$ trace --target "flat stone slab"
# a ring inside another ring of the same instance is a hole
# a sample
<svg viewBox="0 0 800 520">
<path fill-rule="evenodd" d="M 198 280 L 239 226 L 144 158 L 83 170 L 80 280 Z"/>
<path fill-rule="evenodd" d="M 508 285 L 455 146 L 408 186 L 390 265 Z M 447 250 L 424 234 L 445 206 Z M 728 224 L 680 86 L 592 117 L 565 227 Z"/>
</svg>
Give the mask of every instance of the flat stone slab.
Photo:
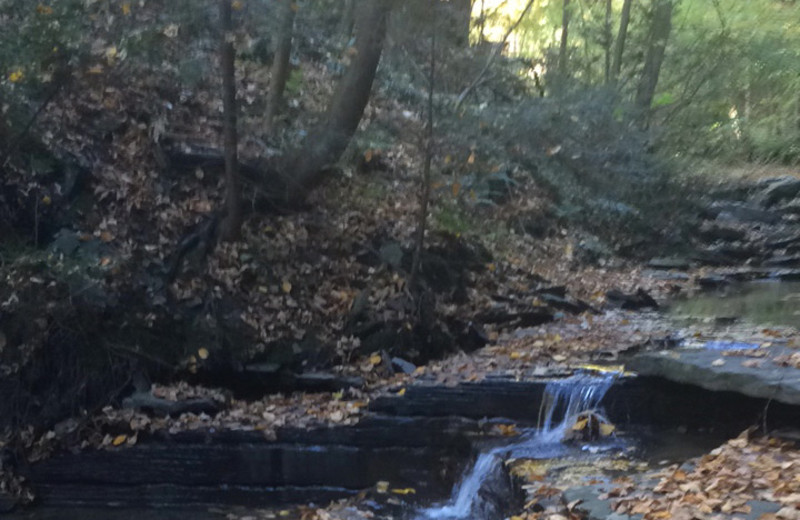
<svg viewBox="0 0 800 520">
<path fill-rule="evenodd" d="M 744 355 L 724 355 L 724 349 L 715 348 L 686 348 L 639 354 L 628 362 L 627 367 L 641 375 L 661 377 L 675 382 L 692 384 L 712 391 L 731 391 L 757 398 L 772 399 L 791 405 L 800 405 L 800 369 L 780 366 L 772 362 L 776 357 L 793 353 L 797 351 L 784 346 L 774 345 L 765 348 L 768 354 L 764 357 L 752 357 Z"/>
</svg>

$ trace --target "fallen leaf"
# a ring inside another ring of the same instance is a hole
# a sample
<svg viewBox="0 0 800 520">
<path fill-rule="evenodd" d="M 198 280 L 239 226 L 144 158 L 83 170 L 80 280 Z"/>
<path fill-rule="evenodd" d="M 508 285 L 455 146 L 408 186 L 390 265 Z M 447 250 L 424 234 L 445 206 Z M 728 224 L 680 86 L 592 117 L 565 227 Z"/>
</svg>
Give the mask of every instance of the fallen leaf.
<svg viewBox="0 0 800 520">
<path fill-rule="evenodd" d="M 416 490 L 413 488 L 395 488 L 391 490 L 392 493 L 402 495 L 415 494 Z"/>
</svg>

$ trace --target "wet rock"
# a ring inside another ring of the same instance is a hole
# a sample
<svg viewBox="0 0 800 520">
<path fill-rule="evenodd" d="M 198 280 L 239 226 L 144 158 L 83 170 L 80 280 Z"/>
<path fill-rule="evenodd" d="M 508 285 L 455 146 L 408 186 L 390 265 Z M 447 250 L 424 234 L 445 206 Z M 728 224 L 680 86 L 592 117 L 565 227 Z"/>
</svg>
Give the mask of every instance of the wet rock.
<svg viewBox="0 0 800 520">
<path fill-rule="evenodd" d="M 676 257 L 666 257 L 664 258 L 656 258 L 652 259 L 647 263 L 647 267 L 654 269 L 662 269 L 667 270 L 671 269 L 682 270 L 687 270 L 690 266 L 690 261 L 684 258 Z"/>
<path fill-rule="evenodd" d="M 721 351 L 714 349 L 680 349 L 667 352 L 644 353 L 633 357 L 627 365 L 632 370 L 642 375 L 659 376 L 675 382 L 688 383 L 716 391 L 727 390 L 758 398 L 773 399 L 787 404 L 800 405 L 800 376 L 796 369 L 776 365 L 771 362 L 772 357 L 791 352 L 785 347 L 774 345 L 769 348 L 769 357 L 759 366 L 743 366 L 742 361 L 749 358 L 742 356 L 721 357 Z M 720 364 L 719 359 L 725 361 Z"/>
<path fill-rule="evenodd" d="M 800 281 L 800 270 L 787 269 L 789 270 L 782 270 L 774 272 L 774 276 L 782 281 Z"/>
<path fill-rule="evenodd" d="M 780 222 L 782 218 L 780 213 L 773 211 L 746 204 L 726 201 L 719 201 L 711 204 L 706 214 L 711 215 L 718 220 L 722 222 L 756 223 L 767 224 L 775 224 Z"/>
<path fill-rule="evenodd" d="M 776 256 L 767 259 L 762 262 L 762 265 L 768 267 L 800 267 L 800 255 L 788 255 L 784 256 Z"/>
<path fill-rule="evenodd" d="M 735 259 L 715 249 L 701 249 L 692 254 L 692 260 L 704 266 L 717 266 L 715 267 L 733 265 L 738 263 Z"/>
<path fill-rule="evenodd" d="M 741 262 L 760 257 L 763 251 L 756 245 L 741 243 L 732 243 L 719 246 L 718 251 L 722 254 L 735 259 Z"/>
<path fill-rule="evenodd" d="M 502 520 L 510 513 L 518 510 L 521 505 L 521 496 L 513 481 L 512 477 L 507 470 L 503 460 L 497 455 L 495 462 L 478 490 L 477 496 L 472 505 L 470 518 L 479 518 L 483 520 Z"/>
<path fill-rule="evenodd" d="M 579 502 L 574 511 L 581 513 L 583 517 L 589 520 L 606 520 L 613 513 L 609 499 L 605 500 L 598 498 L 604 493 L 608 492 L 612 486 L 608 484 L 597 484 L 566 489 L 562 496 L 565 503 L 570 503 Z M 626 518 L 631 518 L 624 515 L 620 515 Z"/>
<path fill-rule="evenodd" d="M 791 176 L 787 176 L 775 180 L 762 190 L 755 198 L 763 207 L 770 207 L 781 201 L 797 197 L 800 193 L 800 179 Z"/>
<path fill-rule="evenodd" d="M 780 211 L 785 215 L 800 215 L 800 198 L 796 198 L 780 206 Z"/>
<path fill-rule="evenodd" d="M 700 237 L 710 242 L 721 241 L 743 241 L 747 236 L 746 230 L 736 227 L 715 222 L 710 222 L 706 221 L 701 226 L 699 233 Z"/>
<path fill-rule="evenodd" d="M 800 244 L 800 234 L 795 233 L 787 234 L 772 237 L 769 241 L 766 242 L 765 247 L 772 249 L 782 249 L 796 244 Z"/>
<path fill-rule="evenodd" d="M 392 357 L 391 362 L 393 367 L 403 373 L 408 374 L 412 374 L 417 369 L 416 365 L 401 358 L 397 357 Z"/>
<path fill-rule="evenodd" d="M 649 308 L 652 309 L 658 309 L 659 305 L 647 292 L 640 288 L 634 293 L 628 294 L 616 289 L 613 289 L 606 292 L 606 299 L 609 304 L 624 310 L 637 310 Z"/>
</svg>

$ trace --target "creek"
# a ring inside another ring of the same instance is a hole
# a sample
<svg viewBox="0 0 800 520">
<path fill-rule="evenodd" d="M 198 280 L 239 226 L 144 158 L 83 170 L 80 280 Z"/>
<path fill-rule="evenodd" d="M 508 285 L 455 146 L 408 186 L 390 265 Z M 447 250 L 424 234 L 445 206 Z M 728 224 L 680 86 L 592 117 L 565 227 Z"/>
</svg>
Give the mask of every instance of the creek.
<svg viewBox="0 0 800 520">
<path fill-rule="evenodd" d="M 670 309 L 670 314 L 677 317 L 714 318 L 721 321 L 742 320 L 761 325 L 775 325 L 796 326 L 800 321 L 800 282 L 783 282 L 771 280 L 763 280 L 729 286 L 695 296 L 692 298 L 675 302 Z"/>
<path fill-rule="evenodd" d="M 276 441 L 267 441 L 256 432 L 190 432 L 154 439 L 128 449 L 62 455 L 34 466 L 29 476 L 41 498 L 42 506 L 8 517 L 15 520 L 94 519 L 125 520 L 220 519 L 233 509 L 278 511 L 292 504 L 325 504 L 336 498 L 361 496 L 363 506 L 377 517 L 411 520 L 497 520 L 513 514 L 522 503 L 525 478 L 520 468 L 547 468 L 547 478 L 574 484 L 639 472 L 644 468 L 686 460 L 704 453 L 758 421 L 768 400 L 731 391 L 717 391 L 653 376 L 629 376 L 614 372 L 580 371 L 567 377 L 527 381 L 500 376 L 452 387 L 428 383 L 409 386 L 403 397 L 387 396 L 370 402 L 370 415 L 354 426 L 306 431 L 281 431 Z M 764 323 L 790 323 L 800 308 L 800 284 L 776 284 L 761 282 L 675 304 L 671 313 L 696 317 L 741 318 Z M 769 418 L 775 426 L 797 424 L 799 406 L 772 403 Z M 575 428 L 587 415 L 615 429 L 610 435 L 583 435 L 586 426 Z M 387 481 L 391 489 L 414 490 L 407 494 L 376 492 L 376 482 Z"/>
</svg>

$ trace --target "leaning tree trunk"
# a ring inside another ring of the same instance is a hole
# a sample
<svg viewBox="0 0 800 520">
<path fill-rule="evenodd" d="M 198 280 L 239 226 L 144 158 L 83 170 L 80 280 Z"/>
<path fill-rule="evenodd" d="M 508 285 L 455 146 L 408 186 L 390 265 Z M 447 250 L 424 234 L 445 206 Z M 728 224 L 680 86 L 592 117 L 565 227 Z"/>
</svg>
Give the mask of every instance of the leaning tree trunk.
<svg viewBox="0 0 800 520">
<path fill-rule="evenodd" d="M 392 0 L 366 0 L 357 15 L 355 25 L 355 41 L 351 63 L 338 85 L 330 104 L 324 123 L 310 133 L 303 148 L 292 154 L 284 171 L 283 202 L 289 206 L 296 206 L 304 200 L 307 194 L 323 180 L 325 168 L 336 162 L 344 151 L 357 128 L 369 99 L 373 82 L 382 52 L 388 16 Z"/>
<path fill-rule="evenodd" d="M 654 97 L 671 29 L 671 22 L 673 7 L 673 0 L 655 0 L 652 16 L 647 53 L 644 66 L 636 94 L 635 103 L 640 115 L 640 123 L 645 127 L 649 122 L 649 113 Z"/>
<path fill-rule="evenodd" d="M 569 8 L 570 0 L 563 0 L 562 15 L 562 26 L 559 52 L 558 59 L 558 70 L 560 78 L 565 78 L 567 74 L 568 50 L 568 33 L 570 17 Z"/>
<path fill-rule="evenodd" d="M 220 62 L 222 79 L 224 152 L 226 197 L 225 202 L 226 215 L 222 224 L 221 238 L 226 241 L 233 241 L 238 239 L 240 235 L 242 222 L 242 215 L 241 196 L 238 175 L 238 153 L 237 116 L 235 78 L 235 51 L 233 41 L 233 29 L 231 0 L 219 0 L 220 10 L 221 42 Z"/>
<path fill-rule="evenodd" d="M 290 70 L 290 59 L 296 6 L 292 0 L 279 0 L 280 8 L 279 25 L 275 37 L 275 52 L 271 71 L 270 88 L 267 100 L 266 126 L 269 134 L 273 133 L 275 126 L 275 119 L 283 104 L 283 97 Z"/>
<path fill-rule="evenodd" d="M 624 0 L 621 12 L 620 24 L 617 36 L 612 63 L 611 72 L 611 82 L 617 82 L 620 73 L 627 35 L 628 27 L 630 19 L 632 0 Z"/>
</svg>

